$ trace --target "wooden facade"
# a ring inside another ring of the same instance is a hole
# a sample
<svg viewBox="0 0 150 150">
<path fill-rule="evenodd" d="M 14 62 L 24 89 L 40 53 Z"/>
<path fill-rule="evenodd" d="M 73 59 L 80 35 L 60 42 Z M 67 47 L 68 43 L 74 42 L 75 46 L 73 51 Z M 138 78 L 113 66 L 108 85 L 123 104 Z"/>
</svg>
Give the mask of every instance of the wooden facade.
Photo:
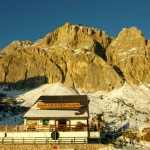
<svg viewBox="0 0 150 150">
<path fill-rule="evenodd" d="M 33 106 L 24 116 L 24 122 L 25 130 L 42 130 L 55 131 L 83 131 L 87 132 L 89 128 L 88 126 L 89 110 L 88 106 L 89 102 L 86 95 L 66 95 L 64 96 L 42 96 L 37 100 Z"/>
</svg>

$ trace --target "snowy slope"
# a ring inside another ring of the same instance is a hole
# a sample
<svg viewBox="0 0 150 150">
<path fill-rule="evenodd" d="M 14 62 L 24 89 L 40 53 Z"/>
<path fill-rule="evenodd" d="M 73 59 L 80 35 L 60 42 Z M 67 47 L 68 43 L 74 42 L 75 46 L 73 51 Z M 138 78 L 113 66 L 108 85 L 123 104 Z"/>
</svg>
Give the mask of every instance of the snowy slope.
<svg viewBox="0 0 150 150">
<path fill-rule="evenodd" d="M 102 111 L 105 113 L 105 120 L 109 122 L 113 121 L 117 122 L 121 121 L 122 122 L 129 122 L 130 127 L 132 128 L 136 128 L 139 126 L 144 124 L 144 119 L 150 117 L 150 88 L 148 85 L 134 86 L 128 85 L 126 82 L 125 85 L 119 89 L 118 90 L 114 90 L 108 93 L 100 92 L 92 93 L 88 93 L 89 99 L 91 100 L 90 107 L 90 112 L 93 113 L 98 113 Z"/>
<path fill-rule="evenodd" d="M 150 85 L 132 86 L 125 83 L 124 86 L 119 89 L 114 90 L 110 92 L 104 92 L 100 91 L 95 93 L 86 93 L 80 89 L 74 89 L 70 87 L 64 85 L 60 83 L 55 83 L 51 84 L 46 84 L 31 90 L 26 90 L 18 91 L 14 90 L 8 91 L 4 90 L 4 86 L 0 88 L 0 93 L 5 93 L 9 97 L 15 98 L 15 99 L 22 104 L 19 105 L 27 107 L 31 107 L 35 102 L 41 95 L 66 95 L 87 94 L 90 101 L 90 115 L 91 117 L 98 113 L 104 112 L 104 117 L 107 122 L 111 124 L 111 122 L 117 126 L 121 126 L 121 124 L 128 124 L 129 129 L 130 128 L 136 128 L 140 126 L 141 125 L 145 124 L 144 121 L 145 118 L 149 118 L 150 114 Z M 23 123 L 23 121 L 22 117 L 24 113 L 21 113 L 14 116 L 10 115 L 8 111 L 4 118 L 1 114 L 1 119 L 0 124 L 18 124 Z M 146 126 L 150 126 L 150 123 L 146 123 Z"/>
<path fill-rule="evenodd" d="M 0 87 L 0 93 L 8 94 L 7 95 L 7 97 L 10 98 L 15 98 L 22 108 L 23 107 L 27 107 L 27 108 L 32 106 L 38 98 L 42 95 L 77 95 L 78 93 L 79 92 L 70 87 L 64 85 L 60 83 L 56 83 L 52 84 L 46 84 L 34 89 L 30 90 L 19 90 L 21 91 L 13 90 L 13 89 L 9 91 L 4 89 L 7 89 L 7 87 Z M 19 124 L 23 124 L 23 120 L 22 116 L 23 116 L 25 112 L 21 112 L 18 114 L 14 115 L 13 116 L 11 112 L 5 110 L 3 111 L 0 110 L 0 124 L 5 124 L 12 125 Z M 13 107 L 12 105 L 11 107 Z M 15 107 L 14 109 L 16 109 Z"/>
</svg>

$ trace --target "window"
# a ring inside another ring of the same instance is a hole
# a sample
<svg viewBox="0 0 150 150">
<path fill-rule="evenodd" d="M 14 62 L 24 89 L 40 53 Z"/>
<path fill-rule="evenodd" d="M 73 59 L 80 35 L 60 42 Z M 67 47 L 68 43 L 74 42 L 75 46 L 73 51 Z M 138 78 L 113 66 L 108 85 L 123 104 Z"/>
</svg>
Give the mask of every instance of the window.
<svg viewBox="0 0 150 150">
<path fill-rule="evenodd" d="M 59 125 L 66 125 L 66 120 L 60 120 L 58 121 Z"/>
<path fill-rule="evenodd" d="M 43 120 L 43 125 L 48 125 L 49 124 L 49 120 Z"/>
<path fill-rule="evenodd" d="M 37 125 L 37 120 L 27 120 L 26 124 L 29 125 Z"/>
</svg>

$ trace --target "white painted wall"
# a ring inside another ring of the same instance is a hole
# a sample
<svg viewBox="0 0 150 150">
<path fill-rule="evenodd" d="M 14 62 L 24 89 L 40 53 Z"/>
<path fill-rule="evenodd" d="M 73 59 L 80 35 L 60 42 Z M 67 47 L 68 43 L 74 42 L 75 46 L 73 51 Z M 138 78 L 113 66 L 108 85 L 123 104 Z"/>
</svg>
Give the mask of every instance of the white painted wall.
<svg viewBox="0 0 150 150">
<path fill-rule="evenodd" d="M 56 121 L 56 125 L 58 125 L 58 121 Z"/>
<path fill-rule="evenodd" d="M 0 132 L 0 137 L 4 137 L 5 136 L 5 132 Z"/>
<path fill-rule="evenodd" d="M 90 132 L 90 138 L 100 138 L 100 132 Z"/>
<path fill-rule="evenodd" d="M 67 126 L 69 126 L 69 122 L 71 121 L 67 120 Z"/>
<path fill-rule="evenodd" d="M 38 125 L 43 125 L 43 120 L 39 120 L 38 123 Z"/>
<path fill-rule="evenodd" d="M 51 120 L 48 122 L 52 125 L 55 125 L 55 120 Z"/>
<path fill-rule="evenodd" d="M 7 137 L 19 137 L 23 138 L 24 137 L 51 137 L 51 133 L 53 132 L 7 132 Z M 59 132 L 60 137 L 88 137 L 88 132 L 84 132 L 85 131 L 81 132 Z M 0 137 L 4 137 L 4 134 L 6 133 L 0 133 Z"/>
<path fill-rule="evenodd" d="M 24 125 L 26 125 L 26 119 L 24 119 Z"/>
<path fill-rule="evenodd" d="M 60 137 L 88 137 L 88 132 L 60 132 Z"/>
</svg>

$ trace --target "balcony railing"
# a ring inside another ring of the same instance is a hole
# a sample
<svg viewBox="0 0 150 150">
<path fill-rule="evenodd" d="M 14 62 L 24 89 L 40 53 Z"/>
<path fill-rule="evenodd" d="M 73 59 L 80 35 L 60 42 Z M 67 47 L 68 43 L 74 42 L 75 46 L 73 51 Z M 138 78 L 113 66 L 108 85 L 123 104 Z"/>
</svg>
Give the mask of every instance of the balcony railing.
<svg viewBox="0 0 150 150">
<path fill-rule="evenodd" d="M 1 124 L 0 129 L 0 133 L 1 131 L 6 132 L 25 132 L 32 131 L 45 132 L 60 131 L 73 131 L 71 132 L 76 131 L 88 131 L 89 128 L 88 125 L 20 125 L 12 126 L 4 125 L 2 126 Z"/>
<path fill-rule="evenodd" d="M 57 140 L 54 140 L 50 137 L 23 137 L 25 138 L 21 137 L 0 137 L 0 144 L 72 144 L 76 143 L 77 144 L 88 143 L 88 138 L 86 137 L 61 137 Z"/>
</svg>

